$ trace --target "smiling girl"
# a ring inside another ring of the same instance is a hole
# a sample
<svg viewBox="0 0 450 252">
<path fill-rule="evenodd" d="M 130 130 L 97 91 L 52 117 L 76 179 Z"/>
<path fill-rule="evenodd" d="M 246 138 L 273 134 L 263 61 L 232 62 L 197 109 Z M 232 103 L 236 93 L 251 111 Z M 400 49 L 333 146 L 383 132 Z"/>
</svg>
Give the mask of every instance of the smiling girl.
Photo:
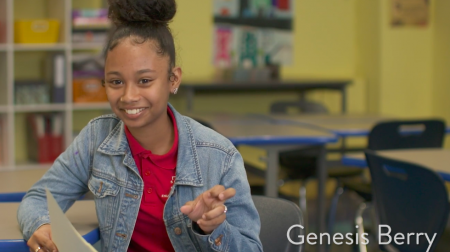
<svg viewBox="0 0 450 252">
<path fill-rule="evenodd" d="M 167 24 L 175 15 L 176 5 L 174 0 L 109 0 L 109 14 L 116 27 L 108 42 L 105 53 L 105 90 L 114 115 L 106 115 L 91 120 L 64 153 L 60 155 L 46 174 L 27 193 L 18 209 L 18 220 L 31 251 L 58 251 L 51 239 L 51 231 L 45 194 L 45 187 L 51 191 L 64 212 L 81 196 L 90 191 L 94 195 L 101 236 L 101 251 L 263 251 L 259 237 L 260 219 L 252 201 L 241 155 L 232 144 L 221 135 L 178 113 L 168 102 L 170 94 L 176 94 L 182 78 L 182 69 L 176 66 L 174 41 Z"/>
</svg>

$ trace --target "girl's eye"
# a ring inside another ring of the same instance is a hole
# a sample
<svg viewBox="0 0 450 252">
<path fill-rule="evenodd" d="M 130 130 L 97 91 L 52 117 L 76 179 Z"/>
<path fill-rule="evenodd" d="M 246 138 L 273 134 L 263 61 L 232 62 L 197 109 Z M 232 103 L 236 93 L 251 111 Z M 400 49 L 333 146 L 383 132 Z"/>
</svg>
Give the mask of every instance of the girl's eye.
<svg viewBox="0 0 450 252">
<path fill-rule="evenodd" d="M 118 85 L 122 84 L 122 81 L 120 80 L 113 80 L 109 82 L 114 85 Z"/>
<path fill-rule="evenodd" d="M 151 82 L 151 80 L 149 79 L 141 79 L 140 82 L 142 84 L 147 84 Z"/>
</svg>

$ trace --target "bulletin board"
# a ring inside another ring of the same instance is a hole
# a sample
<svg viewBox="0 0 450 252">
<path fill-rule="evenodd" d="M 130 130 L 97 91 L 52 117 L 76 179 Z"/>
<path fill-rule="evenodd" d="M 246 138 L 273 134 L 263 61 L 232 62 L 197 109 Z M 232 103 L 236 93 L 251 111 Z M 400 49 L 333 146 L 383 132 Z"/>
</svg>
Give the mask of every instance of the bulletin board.
<svg viewBox="0 0 450 252">
<path fill-rule="evenodd" d="M 255 68 L 273 65 L 288 65 L 292 64 L 293 46 L 293 0 L 213 0 L 214 31 L 213 34 L 213 65 L 219 68 Z"/>
<path fill-rule="evenodd" d="M 391 27 L 424 27 L 428 25 L 429 21 L 430 9 L 430 5 L 429 0 L 391 0 Z"/>
</svg>

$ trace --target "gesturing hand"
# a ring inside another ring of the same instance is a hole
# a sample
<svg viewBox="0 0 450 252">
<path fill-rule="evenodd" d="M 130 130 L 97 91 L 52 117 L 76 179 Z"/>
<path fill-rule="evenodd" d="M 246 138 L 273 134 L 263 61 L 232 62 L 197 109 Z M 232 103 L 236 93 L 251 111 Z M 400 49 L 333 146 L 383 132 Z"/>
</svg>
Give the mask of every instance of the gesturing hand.
<svg viewBox="0 0 450 252">
<path fill-rule="evenodd" d="M 199 226 L 206 234 L 210 234 L 215 229 L 225 220 L 226 216 L 225 212 L 226 208 L 224 204 L 226 200 L 233 197 L 236 192 L 234 188 L 230 188 L 226 189 L 221 185 L 217 185 L 206 191 L 201 194 L 193 201 L 186 202 L 186 204 L 180 208 L 180 211 L 188 216 L 192 221 L 196 222 Z"/>
</svg>

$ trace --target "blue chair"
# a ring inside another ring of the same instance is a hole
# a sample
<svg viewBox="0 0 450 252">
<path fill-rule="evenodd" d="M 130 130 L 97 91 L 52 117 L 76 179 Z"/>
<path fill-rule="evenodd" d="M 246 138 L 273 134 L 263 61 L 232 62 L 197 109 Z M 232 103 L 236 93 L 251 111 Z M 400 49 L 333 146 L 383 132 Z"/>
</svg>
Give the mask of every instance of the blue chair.
<svg viewBox="0 0 450 252">
<path fill-rule="evenodd" d="M 437 119 L 430 119 L 428 120 L 414 120 L 392 121 L 381 122 L 374 126 L 370 132 L 368 138 L 368 149 L 371 150 L 410 149 L 417 148 L 442 148 L 445 132 L 445 122 Z M 362 230 L 363 224 L 362 216 L 365 210 L 371 206 L 372 196 L 371 182 L 360 181 L 362 179 L 341 179 L 337 187 L 330 207 L 328 223 L 328 232 L 332 233 L 335 220 L 335 216 L 338 200 L 344 191 L 348 190 L 356 193 L 365 201 L 359 205 L 355 219 L 356 224 L 361 227 L 360 231 Z M 360 244 L 360 247 L 364 245 Z"/>
<path fill-rule="evenodd" d="M 376 155 L 373 151 L 369 150 L 365 152 L 372 179 L 372 189 L 376 213 L 380 224 L 390 225 L 391 230 L 391 234 L 402 233 L 402 234 L 413 233 L 426 233 L 430 238 L 436 233 L 436 237 L 429 251 L 434 250 L 446 226 L 449 212 L 448 194 L 443 179 L 433 171 L 422 166 L 381 157 Z M 400 245 L 393 243 L 386 245 L 380 245 L 381 249 L 385 251 L 392 251 L 391 246 L 401 252 L 417 252 L 427 251 L 428 245 L 426 238 L 421 236 L 419 246 L 415 242 L 407 243 Z"/>
<path fill-rule="evenodd" d="M 287 232 L 290 227 L 294 225 L 303 225 L 303 217 L 300 209 L 294 202 L 279 198 L 272 198 L 264 196 L 257 196 L 255 195 L 251 197 L 260 216 L 261 224 L 260 239 L 262 243 L 264 251 L 303 252 L 303 246 L 291 244 L 291 243 L 287 238 Z M 298 235 L 305 235 L 304 229 L 295 227 L 291 229 L 290 236 L 295 243 L 299 241 Z"/>
<path fill-rule="evenodd" d="M 406 149 L 423 148 L 441 148 L 442 146 L 446 128 L 445 121 L 434 119 L 428 120 L 395 121 L 384 122 L 375 125 L 369 134 L 369 138 L 368 149 L 373 150 Z"/>
</svg>

